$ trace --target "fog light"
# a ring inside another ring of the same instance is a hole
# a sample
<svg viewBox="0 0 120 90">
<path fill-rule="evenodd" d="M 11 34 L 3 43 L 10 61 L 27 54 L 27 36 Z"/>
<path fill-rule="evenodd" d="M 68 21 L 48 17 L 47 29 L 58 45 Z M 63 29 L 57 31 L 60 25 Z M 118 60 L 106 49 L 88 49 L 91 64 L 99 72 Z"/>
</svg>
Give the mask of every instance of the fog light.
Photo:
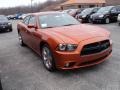
<svg viewBox="0 0 120 90">
<path fill-rule="evenodd" d="M 65 67 L 69 67 L 69 65 L 71 64 L 67 63 L 66 62 Z"/>
<path fill-rule="evenodd" d="M 70 63 L 66 63 L 65 66 L 66 67 L 73 67 L 75 64 L 75 62 L 68 62 Z"/>
</svg>

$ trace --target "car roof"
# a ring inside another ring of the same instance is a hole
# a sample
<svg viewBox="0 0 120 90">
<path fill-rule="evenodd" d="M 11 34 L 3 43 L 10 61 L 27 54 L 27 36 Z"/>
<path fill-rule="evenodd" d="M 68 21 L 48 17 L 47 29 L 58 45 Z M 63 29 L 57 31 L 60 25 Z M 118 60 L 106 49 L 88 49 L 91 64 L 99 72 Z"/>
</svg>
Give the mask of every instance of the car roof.
<svg viewBox="0 0 120 90">
<path fill-rule="evenodd" d="M 5 17 L 5 15 L 0 15 L 0 17 L 3 16 L 1 17 Z"/>
<path fill-rule="evenodd" d="M 117 6 L 115 6 L 104 6 L 107 7 L 112 7 L 110 8 L 115 7 Z"/>
<path fill-rule="evenodd" d="M 59 14 L 64 12 L 56 11 L 48 11 L 46 12 L 42 12 L 32 13 L 32 15 L 38 16 L 42 15 L 51 14 Z"/>
</svg>

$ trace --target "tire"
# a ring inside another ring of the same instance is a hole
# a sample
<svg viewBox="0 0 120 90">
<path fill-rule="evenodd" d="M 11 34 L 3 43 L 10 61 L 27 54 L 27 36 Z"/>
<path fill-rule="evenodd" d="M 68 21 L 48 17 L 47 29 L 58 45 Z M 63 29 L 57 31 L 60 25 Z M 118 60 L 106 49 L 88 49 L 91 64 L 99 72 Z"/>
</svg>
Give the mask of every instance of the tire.
<svg viewBox="0 0 120 90">
<path fill-rule="evenodd" d="M 105 24 L 109 24 L 110 23 L 110 19 L 108 18 L 105 19 Z"/>
<path fill-rule="evenodd" d="M 0 90 L 4 90 L 2 88 L 2 84 L 0 79 Z"/>
<path fill-rule="evenodd" d="M 92 23 L 92 21 L 89 17 L 88 22 L 88 23 Z"/>
<path fill-rule="evenodd" d="M 119 27 L 120 26 L 120 22 L 118 22 Z"/>
<path fill-rule="evenodd" d="M 21 46 L 26 46 L 25 43 L 24 43 L 20 33 L 18 33 L 18 35 L 19 41 Z"/>
<path fill-rule="evenodd" d="M 8 30 L 11 32 L 14 30 L 11 28 Z"/>
<path fill-rule="evenodd" d="M 41 54 L 43 62 L 43 63 L 45 67 L 48 71 L 53 72 L 56 70 L 55 63 L 52 53 L 48 45 L 46 43 L 45 46 L 44 44 L 42 48 L 41 51 L 42 49 Z"/>
</svg>

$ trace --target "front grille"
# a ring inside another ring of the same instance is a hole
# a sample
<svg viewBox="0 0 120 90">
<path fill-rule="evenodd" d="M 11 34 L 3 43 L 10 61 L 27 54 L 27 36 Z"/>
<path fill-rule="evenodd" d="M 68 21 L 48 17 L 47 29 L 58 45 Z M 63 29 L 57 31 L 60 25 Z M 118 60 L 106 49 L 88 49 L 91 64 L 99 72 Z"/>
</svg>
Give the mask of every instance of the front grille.
<svg viewBox="0 0 120 90">
<path fill-rule="evenodd" d="M 110 47 L 110 41 L 109 40 L 105 40 L 103 41 L 102 41 L 90 44 L 84 46 L 81 52 L 81 56 L 86 55 L 88 55 L 98 53 L 107 49 Z"/>
<path fill-rule="evenodd" d="M 5 23 L 0 23 L 0 26 L 7 26 L 9 24 Z"/>
</svg>

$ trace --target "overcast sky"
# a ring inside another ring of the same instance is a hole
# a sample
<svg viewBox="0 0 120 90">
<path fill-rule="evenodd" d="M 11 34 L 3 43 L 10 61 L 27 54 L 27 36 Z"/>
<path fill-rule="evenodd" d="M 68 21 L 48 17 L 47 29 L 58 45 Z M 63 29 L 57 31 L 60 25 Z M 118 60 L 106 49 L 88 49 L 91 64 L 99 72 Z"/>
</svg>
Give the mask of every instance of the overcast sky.
<svg viewBox="0 0 120 90">
<path fill-rule="evenodd" d="M 31 1 L 32 0 L 0 0 L 0 8 L 7 7 L 12 7 L 22 5 L 30 5 Z M 48 0 L 33 0 L 34 3 L 38 2 L 42 3 Z"/>
</svg>

